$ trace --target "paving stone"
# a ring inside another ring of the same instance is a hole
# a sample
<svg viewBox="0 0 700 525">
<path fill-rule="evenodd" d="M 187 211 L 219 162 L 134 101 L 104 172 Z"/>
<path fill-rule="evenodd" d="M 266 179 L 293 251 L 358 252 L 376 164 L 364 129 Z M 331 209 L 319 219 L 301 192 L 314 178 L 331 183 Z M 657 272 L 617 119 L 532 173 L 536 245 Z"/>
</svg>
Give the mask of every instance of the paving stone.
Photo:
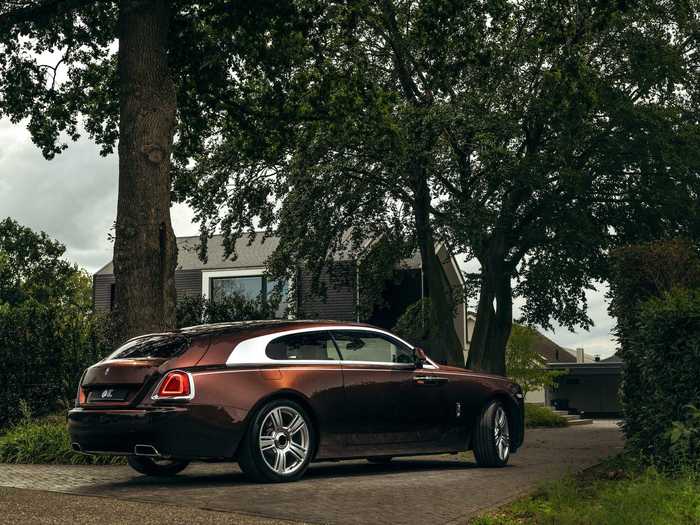
<svg viewBox="0 0 700 525">
<path fill-rule="evenodd" d="M 165 503 L 272 518 L 315 523 L 348 524 L 460 524 L 481 512 L 504 503 L 532 490 L 543 481 L 555 479 L 591 466 L 622 449 L 623 439 L 614 421 L 596 421 L 586 426 L 528 430 L 524 447 L 513 456 L 508 467 L 500 469 L 483 469 L 476 466 L 471 456 L 431 456 L 397 459 L 387 465 L 370 464 L 364 461 L 313 464 L 301 481 L 285 484 L 255 484 L 248 481 L 235 464 L 193 464 L 176 478 L 160 479 L 141 476 L 124 466 L 78 466 L 0 465 L 0 486 L 110 497 L 128 500 Z"/>
</svg>

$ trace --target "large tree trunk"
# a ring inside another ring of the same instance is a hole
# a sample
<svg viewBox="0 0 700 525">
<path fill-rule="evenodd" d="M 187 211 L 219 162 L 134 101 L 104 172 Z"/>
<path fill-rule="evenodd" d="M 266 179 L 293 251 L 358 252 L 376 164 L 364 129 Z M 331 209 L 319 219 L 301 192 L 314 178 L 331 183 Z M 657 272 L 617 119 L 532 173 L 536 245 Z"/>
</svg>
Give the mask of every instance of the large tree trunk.
<svg viewBox="0 0 700 525">
<path fill-rule="evenodd" d="M 431 348 L 431 357 L 437 361 L 451 365 L 463 367 L 465 363 L 461 344 L 454 329 L 455 306 L 452 297 L 452 292 L 447 285 L 441 263 L 435 251 L 435 243 L 429 213 L 430 196 L 428 185 L 423 173 L 419 171 L 415 175 L 414 181 L 415 191 L 414 216 L 416 224 L 416 230 L 424 277 L 427 283 L 431 307 L 430 322 L 434 325 L 437 336 L 434 344 L 435 348 Z"/>
<path fill-rule="evenodd" d="M 507 343 L 511 332 L 513 308 L 512 301 L 511 276 L 502 258 L 497 255 L 490 255 L 480 261 L 482 266 L 479 300 L 476 321 L 468 356 L 467 368 L 506 376 L 505 358 Z"/>
<path fill-rule="evenodd" d="M 118 67 L 120 95 L 119 188 L 114 259 L 117 341 L 144 333 L 163 331 L 174 327 L 176 298 L 174 275 L 177 259 L 177 248 L 170 218 L 170 158 L 175 126 L 176 96 L 167 61 L 166 45 L 171 15 L 169 2 L 162 0 L 122 0 L 119 5 L 119 36 Z"/>
</svg>

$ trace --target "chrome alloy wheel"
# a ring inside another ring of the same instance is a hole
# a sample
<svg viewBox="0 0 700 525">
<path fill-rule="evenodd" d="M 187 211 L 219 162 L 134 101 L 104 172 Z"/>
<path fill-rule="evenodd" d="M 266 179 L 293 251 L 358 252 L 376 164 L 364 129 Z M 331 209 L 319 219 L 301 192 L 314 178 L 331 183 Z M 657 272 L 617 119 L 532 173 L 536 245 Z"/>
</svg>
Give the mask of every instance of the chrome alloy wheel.
<svg viewBox="0 0 700 525">
<path fill-rule="evenodd" d="M 507 415 L 502 406 L 498 406 L 495 415 L 494 434 L 496 449 L 498 456 L 501 461 L 506 461 L 509 455 L 510 447 L 510 441 L 508 421 Z"/>
<path fill-rule="evenodd" d="M 262 456 L 266 464 L 276 473 L 282 475 L 292 474 L 304 464 L 310 452 L 310 434 L 308 426 L 302 415 L 294 408 L 287 406 L 278 406 L 269 412 L 264 419 L 260 428 L 259 445 Z"/>
</svg>

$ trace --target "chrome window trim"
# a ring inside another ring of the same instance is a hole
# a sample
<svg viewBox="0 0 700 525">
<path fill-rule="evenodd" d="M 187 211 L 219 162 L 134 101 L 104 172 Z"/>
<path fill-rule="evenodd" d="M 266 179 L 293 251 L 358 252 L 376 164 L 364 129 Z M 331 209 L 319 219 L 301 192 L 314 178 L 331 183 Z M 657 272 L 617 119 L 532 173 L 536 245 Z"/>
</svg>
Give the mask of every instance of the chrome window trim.
<svg viewBox="0 0 700 525">
<path fill-rule="evenodd" d="M 154 392 L 151 397 L 152 400 L 192 400 L 195 396 L 195 385 L 193 375 L 189 372 L 182 370 L 176 369 L 167 371 L 164 375 L 159 381 L 153 391 Z M 171 396 L 161 397 L 157 395 L 157 391 L 158 392 L 163 382 L 168 376 L 169 374 L 174 372 L 185 373 L 188 378 L 189 383 L 190 387 L 190 394 L 187 396 Z"/>
<path fill-rule="evenodd" d="M 293 359 L 281 360 L 272 359 L 267 356 L 265 351 L 268 344 L 274 340 L 284 336 L 314 332 L 349 331 L 361 331 L 377 333 L 398 341 L 410 348 L 415 350 L 415 346 L 395 335 L 382 329 L 367 327 L 361 327 L 341 325 L 328 325 L 320 327 L 290 329 L 243 340 L 234 347 L 226 361 L 226 366 L 231 367 L 242 365 L 296 364 L 313 365 L 318 365 L 322 364 L 331 365 L 337 364 L 342 365 L 371 365 L 402 369 L 406 369 L 408 364 L 373 361 L 315 360 L 297 360 Z M 438 365 L 429 358 L 423 368 L 428 369 L 439 369 Z"/>
</svg>

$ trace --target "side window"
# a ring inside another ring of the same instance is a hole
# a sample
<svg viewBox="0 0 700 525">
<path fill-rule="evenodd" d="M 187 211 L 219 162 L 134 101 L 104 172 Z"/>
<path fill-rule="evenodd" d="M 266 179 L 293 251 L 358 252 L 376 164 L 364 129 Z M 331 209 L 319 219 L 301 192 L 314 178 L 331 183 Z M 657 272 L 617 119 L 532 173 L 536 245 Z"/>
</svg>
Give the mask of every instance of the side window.
<svg viewBox="0 0 700 525">
<path fill-rule="evenodd" d="M 397 340 L 382 335 L 378 333 L 361 331 L 334 331 L 333 335 L 338 346 L 342 359 L 346 361 L 360 361 L 386 363 L 402 363 L 406 364 L 415 362 L 413 349 Z"/>
<path fill-rule="evenodd" d="M 329 332 L 312 332 L 308 333 L 293 334 L 276 338 L 269 343 L 266 348 L 266 354 L 268 358 L 276 360 L 338 360 L 339 356 Z"/>
</svg>

